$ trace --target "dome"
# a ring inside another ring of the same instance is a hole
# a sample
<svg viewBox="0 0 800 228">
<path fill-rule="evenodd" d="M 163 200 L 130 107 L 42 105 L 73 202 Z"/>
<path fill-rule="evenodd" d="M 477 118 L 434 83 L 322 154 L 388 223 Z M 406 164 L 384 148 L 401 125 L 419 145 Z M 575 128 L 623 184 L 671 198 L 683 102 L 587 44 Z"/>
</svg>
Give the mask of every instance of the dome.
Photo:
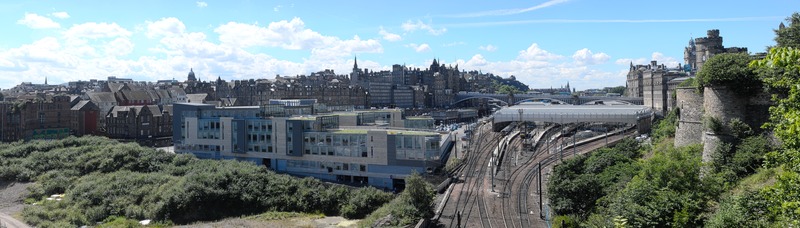
<svg viewBox="0 0 800 228">
<path fill-rule="evenodd" d="M 194 74 L 193 69 L 190 68 L 190 71 L 188 75 L 188 81 L 196 81 L 195 72 Z"/>
</svg>

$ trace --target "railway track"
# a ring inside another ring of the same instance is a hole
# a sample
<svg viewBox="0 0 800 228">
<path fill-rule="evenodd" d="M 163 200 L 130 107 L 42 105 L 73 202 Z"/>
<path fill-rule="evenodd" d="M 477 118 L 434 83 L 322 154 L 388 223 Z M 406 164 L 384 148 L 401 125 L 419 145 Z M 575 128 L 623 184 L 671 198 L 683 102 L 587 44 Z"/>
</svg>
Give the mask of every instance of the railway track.
<svg viewBox="0 0 800 228">
<path fill-rule="evenodd" d="M 542 144 L 542 140 L 538 140 L 533 148 L 533 154 L 522 163 L 522 165 L 513 170 L 507 183 L 504 187 L 504 192 L 509 192 L 508 197 L 503 197 L 501 210 L 503 221 L 503 227 L 534 227 L 538 226 L 542 227 L 546 224 L 534 224 L 531 218 L 533 211 L 528 209 L 533 205 L 529 204 L 530 189 L 539 187 L 538 183 L 534 183 L 535 178 L 542 178 L 539 172 L 544 169 L 556 163 L 562 158 L 562 154 L 558 153 L 549 154 L 549 148 Z M 595 150 L 606 145 L 605 138 L 596 138 L 590 141 L 579 144 L 575 150 L 582 154 Z M 612 143 L 630 135 L 630 133 L 626 134 L 616 134 L 607 138 Z M 556 134 L 558 129 L 545 132 L 542 139 L 549 140 L 552 135 Z M 563 158 L 574 156 L 574 153 L 570 154 L 567 149 L 571 147 L 562 148 L 566 153 L 563 154 Z M 558 145 L 562 139 L 557 139 L 555 145 Z M 539 208 L 534 207 L 539 213 L 541 215 Z M 538 194 L 545 194 L 543 191 Z M 546 183 L 542 179 L 541 183 Z M 513 196 L 517 198 L 510 198 Z"/>
<path fill-rule="evenodd" d="M 484 176 L 487 169 L 485 163 L 491 155 L 492 146 L 497 143 L 497 133 L 489 131 L 481 131 L 471 148 L 473 148 L 469 153 L 463 165 L 459 169 L 462 176 L 457 179 L 464 182 L 460 185 L 459 194 L 455 201 L 455 212 L 446 227 L 458 227 L 459 223 L 462 227 L 473 223 L 472 213 L 475 206 L 479 206 L 478 219 L 482 227 L 491 227 L 488 217 L 484 217 L 486 214 L 485 202 L 478 196 L 481 192 L 483 186 Z M 481 125 L 482 128 L 488 125 Z M 460 216 L 462 221 L 458 220 Z"/>
<path fill-rule="evenodd" d="M 536 173 L 536 168 L 537 164 L 533 161 L 543 153 L 546 153 L 546 148 L 541 147 L 540 142 L 535 143 L 531 156 L 523 161 L 520 166 L 513 169 L 508 179 L 503 191 L 509 193 L 503 199 L 503 204 L 501 208 L 501 212 L 503 220 L 504 227 L 530 227 L 530 223 L 528 209 L 527 194 L 529 194 L 529 187 Z M 549 131 L 545 131 L 542 138 L 549 139 L 558 129 L 551 128 Z M 513 200 L 512 195 L 516 197 L 516 202 L 508 202 Z M 510 147 L 512 151 L 516 147 Z M 510 159 L 504 162 L 511 162 Z M 517 142 L 513 144 L 519 145 Z M 520 154 L 516 156 L 522 156 Z"/>
</svg>

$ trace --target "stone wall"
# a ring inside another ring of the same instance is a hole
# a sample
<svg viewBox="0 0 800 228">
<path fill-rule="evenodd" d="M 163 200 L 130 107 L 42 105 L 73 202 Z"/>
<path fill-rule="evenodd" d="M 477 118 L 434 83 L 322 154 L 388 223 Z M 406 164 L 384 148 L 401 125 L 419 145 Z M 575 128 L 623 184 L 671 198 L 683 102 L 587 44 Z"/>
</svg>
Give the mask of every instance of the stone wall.
<svg viewBox="0 0 800 228">
<path fill-rule="evenodd" d="M 713 160 L 712 156 L 719 146 L 720 146 L 724 143 L 729 143 L 733 141 L 733 137 L 728 135 L 716 134 L 710 132 L 706 132 L 702 135 L 703 147 L 702 160 L 705 164 L 705 162 L 712 162 Z"/>
<path fill-rule="evenodd" d="M 771 99 L 771 94 L 763 91 L 749 98 L 746 108 L 746 116 L 745 123 L 749 124 L 753 129 L 758 129 L 765 123 L 769 120 L 769 107 L 774 104 Z"/>
<path fill-rule="evenodd" d="M 703 105 L 706 116 L 713 117 L 719 120 L 722 124 L 726 124 L 732 119 L 737 118 L 741 120 L 745 120 L 746 107 L 748 100 L 740 98 L 736 93 L 736 91 L 730 90 L 726 87 L 722 86 L 711 86 L 709 87 L 705 87 L 703 94 L 704 94 L 704 100 Z"/>
<path fill-rule="evenodd" d="M 764 92 L 748 97 L 737 96 L 736 92 L 723 86 L 705 87 L 703 93 L 695 93 L 695 88 L 676 88 L 676 105 L 680 110 L 678 125 L 676 129 L 674 145 L 678 147 L 699 143 L 703 144 L 702 160 L 710 163 L 713 154 L 721 144 L 734 142 L 735 138 L 726 132 L 711 132 L 703 126 L 703 117 L 715 117 L 721 124 L 726 125 L 730 120 L 737 118 L 750 125 L 753 129 L 757 129 L 769 119 L 768 107 L 772 104 L 769 94 Z"/>
<path fill-rule="evenodd" d="M 685 146 L 691 144 L 697 144 L 702 143 L 703 129 L 702 121 L 703 111 L 703 94 L 696 93 L 696 89 L 693 87 L 685 87 L 683 88 L 676 88 L 676 92 L 677 108 L 679 108 L 680 112 L 677 129 L 676 127 L 674 144 L 676 147 Z"/>
</svg>

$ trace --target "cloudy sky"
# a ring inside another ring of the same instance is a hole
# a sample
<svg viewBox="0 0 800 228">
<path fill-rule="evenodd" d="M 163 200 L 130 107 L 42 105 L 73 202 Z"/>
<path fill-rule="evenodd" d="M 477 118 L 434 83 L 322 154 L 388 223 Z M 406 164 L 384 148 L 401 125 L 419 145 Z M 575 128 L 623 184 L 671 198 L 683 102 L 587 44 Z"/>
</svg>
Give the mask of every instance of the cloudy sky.
<svg viewBox="0 0 800 228">
<path fill-rule="evenodd" d="M 579 89 L 623 85 L 629 62 L 640 64 L 655 60 L 673 67 L 683 62 L 683 49 L 691 38 L 705 36 L 708 29 L 720 29 L 725 46 L 747 46 L 751 52 L 760 52 L 773 43 L 773 29 L 799 6 L 798 2 L 789 0 L 745 1 L 715 5 L 717 1 L 677 0 L 673 1 L 595 0 L 475 1 L 300 1 L 111 1 L 79 1 L 0 1 L 0 88 L 8 88 L 23 82 L 43 83 L 46 76 L 50 84 L 115 76 L 151 81 L 174 78 L 183 81 L 191 67 L 201 80 L 226 79 L 273 78 L 277 75 L 296 75 L 331 69 L 340 74 L 349 73 L 356 55 L 360 67 L 374 70 L 389 69 L 393 63 L 426 69 L 434 57 L 446 64 L 458 64 L 460 69 L 490 72 L 506 77 L 511 75 L 534 88 L 557 87 L 568 82 Z"/>
</svg>

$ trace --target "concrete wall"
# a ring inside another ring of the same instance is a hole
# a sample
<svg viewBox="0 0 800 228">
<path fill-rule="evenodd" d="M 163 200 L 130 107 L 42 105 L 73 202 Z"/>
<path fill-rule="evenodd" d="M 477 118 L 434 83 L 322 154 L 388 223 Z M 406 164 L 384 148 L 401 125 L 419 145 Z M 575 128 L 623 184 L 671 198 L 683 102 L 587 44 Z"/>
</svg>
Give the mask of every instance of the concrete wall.
<svg viewBox="0 0 800 228">
<path fill-rule="evenodd" d="M 703 103 L 703 94 L 696 93 L 696 89 L 693 87 L 687 87 L 685 88 L 677 88 L 676 91 L 677 108 L 679 108 L 680 112 L 678 123 L 675 134 L 674 146 L 677 147 L 685 146 L 691 144 L 697 144 L 702 143 L 703 129 L 702 121 L 704 101 Z"/>
</svg>

